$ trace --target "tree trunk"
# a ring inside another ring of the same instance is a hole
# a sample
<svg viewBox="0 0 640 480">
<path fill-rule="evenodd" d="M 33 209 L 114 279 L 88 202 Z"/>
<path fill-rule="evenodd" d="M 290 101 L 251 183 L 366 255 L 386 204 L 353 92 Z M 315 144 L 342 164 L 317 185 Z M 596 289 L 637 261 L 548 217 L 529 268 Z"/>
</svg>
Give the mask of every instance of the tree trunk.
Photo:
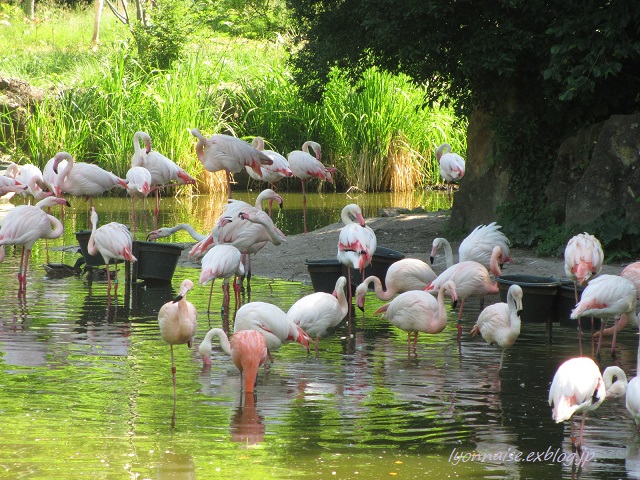
<svg viewBox="0 0 640 480">
<path fill-rule="evenodd" d="M 23 5 L 23 9 L 26 17 L 30 20 L 34 20 L 35 16 L 35 0 L 24 0 Z"/>
</svg>

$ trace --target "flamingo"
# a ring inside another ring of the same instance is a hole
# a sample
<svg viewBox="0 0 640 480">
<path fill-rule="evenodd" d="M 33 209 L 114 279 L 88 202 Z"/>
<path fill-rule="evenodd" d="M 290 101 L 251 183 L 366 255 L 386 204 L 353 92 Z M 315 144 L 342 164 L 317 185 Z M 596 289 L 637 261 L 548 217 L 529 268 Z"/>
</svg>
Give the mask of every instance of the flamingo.
<svg viewBox="0 0 640 480">
<path fill-rule="evenodd" d="M 204 235 L 197 232 L 194 227 L 189 224 L 185 223 L 181 223 L 172 227 L 162 227 L 153 231 L 149 232 L 146 239 L 154 241 L 159 238 L 167 237 L 175 233 L 180 230 L 185 230 L 192 238 L 198 242 L 206 239 L 208 235 Z"/>
<path fill-rule="evenodd" d="M 25 198 L 28 194 L 37 200 L 41 200 L 49 196 L 53 195 L 53 191 L 46 191 L 47 186 L 43 179 L 43 175 L 39 168 L 35 165 L 31 164 L 18 165 L 12 162 L 7 169 L 5 176 L 6 175 L 20 183 L 27 186 L 26 190 L 25 188 L 18 192 Z"/>
<path fill-rule="evenodd" d="M 466 261 L 454 265 L 448 268 L 424 289 L 434 295 L 439 291 L 440 286 L 444 284 L 447 280 L 452 280 L 456 286 L 457 297 L 460 301 L 460 305 L 458 315 L 458 339 L 460 339 L 462 327 L 461 324 L 463 309 L 466 298 L 473 297 L 479 297 L 483 298 L 485 295 L 500 293 L 497 284 L 492 283 L 489 273 L 485 267 L 479 263 L 474 261 Z M 501 248 L 497 245 L 494 249 L 490 264 L 492 273 L 497 277 L 502 275 L 498 264 L 498 259 L 501 253 Z"/>
<path fill-rule="evenodd" d="M 613 336 L 611 350 L 611 354 L 615 357 L 615 347 L 617 330 L 623 328 L 631 320 L 633 325 L 638 325 L 637 308 L 638 294 L 635 286 L 631 281 L 623 277 L 615 275 L 602 275 L 591 280 L 583 291 L 579 302 L 571 313 L 570 318 L 575 319 L 585 316 L 598 317 L 602 319 L 597 350 L 596 354 L 599 355 L 602 338 L 604 334 L 605 318 L 614 318 Z M 622 320 L 620 325 L 618 319 Z"/>
<path fill-rule="evenodd" d="M 306 332 L 293 322 L 289 318 L 285 312 L 275 305 L 265 302 L 251 302 L 244 305 L 237 310 L 234 325 L 234 332 L 245 330 L 256 330 L 262 333 L 265 337 L 267 345 L 269 360 L 273 361 L 270 353 L 280 348 L 283 342 L 296 341 L 309 350 L 309 337 Z"/>
<path fill-rule="evenodd" d="M 287 312 L 288 317 L 311 337 L 315 337 L 315 348 L 316 356 L 318 356 L 318 345 L 320 337 L 324 335 L 328 329 L 335 327 L 344 319 L 348 312 L 348 305 L 344 290 L 347 280 L 344 276 L 338 277 L 333 294 L 318 292 L 303 297 L 294 303 Z"/>
<path fill-rule="evenodd" d="M 301 150 L 294 150 L 288 154 L 288 160 L 290 168 L 294 175 L 301 180 L 301 186 L 303 198 L 303 232 L 308 233 L 306 218 L 306 202 L 305 181 L 312 178 L 316 178 L 333 183 L 332 173 L 336 170 L 327 167 L 321 163 L 321 145 L 313 141 L 306 141 L 303 145 Z M 314 149 L 315 157 L 309 153 L 309 148 Z"/>
<path fill-rule="evenodd" d="M 54 171 L 53 167 L 56 160 L 55 156 L 50 159 L 46 163 L 42 173 L 43 180 L 48 190 L 53 192 L 57 197 L 56 185 L 58 173 Z M 58 166 L 58 170 L 62 171 L 66 166 L 68 160 L 60 159 Z"/>
<path fill-rule="evenodd" d="M 437 334 L 445 329 L 447 321 L 447 313 L 445 308 L 444 299 L 445 291 L 455 301 L 457 296 L 455 283 L 449 280 L 439 287 L 437 299 L 425 291 L 419 290 L 414 290 L 402 293 L 388 303 L 378 309 L 375 314 L 383 314 L 388 321 L 395 326 L 407 332 L 408 336 L 407 343 L 407 351 L 409 358 L 411 354 L 411 340 L 413 335 L 413 347 L 414 355 L 417 355 L 417 342 L 419 333 Z"/>
<path fill-rule="evenodd" d="M 0 197 L 5 195 L 10 192 L 18 192 L 26 189 L 29 186 L 24 185 L 20 182 L 12 178 L 5 176 L 0 176 Z"/>
<path fill-rule="evenodd" d="M 45 213 L 43 209 L 59 204 L 69 206 L 69 202 L 62 198 L 49 196 L 41 200 L 35 206 L 25 205 L 17 206 L 8 213 L 3 220 L 0 232 L 0 263 L 4 258 L 5 254 L 4 245 L 22 245 L 21 261 L 18 274 L 19 286 L 19 292 L 26 291 L 26 275 L 32 248 L 36 241 L 41 238 L 50 239 L 60 238 L 64 230 L 62 223 L 56 218 Z"/>
<path fill-rule="evenodd" d="M 186 344 L 191 349 L 193 339 L 197 328 L 197 311 L 193 304 L 187 300 L 187 293 L 193 289 L 194 285 L 190 279 L 184 279 L 181 284 L 179 294 L 175 299 L 164 304 L 160 309 L 158 313 L 158 322 L 162 339 L 170 345 L 171 357 L 171 367 L 173 386 L 174 398 L 172 422 L 172 427 L 175 427 L 175 414 L 177 397 L 176 380 L 176 369 L 174 360 L 173 345 Z"/>
<path fill-rule="evenodd" d="M 262 176 L 258 175 L 251 167 L 245 165 L 245 168 L 250 177 L 255 180 L 270 183 L 272 187 L 281 179 L 287 177 L 292 177 L 293 173 L 286 158 L 280 154 L 272 150 L 264 150 L 264 139 L 261 137 L 255 137 L 252 143 L 252 145 L 270 158 L 274 162 L 270 165 L 263 165 L 261 169 Z M 273 200 L 270 200 L 269 205 L 269 213 L 271 216 L 271 212 Z"/>
<path fill-rule="evenodd" d="M 252 393 L 257 379 L 258 370 L 261 365 L 266 364 L 267 356 L 267 346 L 265 337 L 260 332 L 253 330 L 243 330 L 235 332 L 229 342 L 226 332 L 219 328 L 214 328 L 208 331 L 203 341 L 200 345 L 198 349 L 203 361 L 204 365 L 211 366 L 212 339 L 215 335 L 219 338 L 221 347 L 226 354 L 230 355 L 233 362 L 240 372 L 242 378 L 244 376 L 244 394 Z"/>
<path fill-rule="evenodd" d="M 480 263 L 489 269 L 491 256 L 496 245 L 501 247 L 502 253 L 498 260 L 500 266 L 506 262 L 515 263 L 510 256 L 510 247 L 511 243 L 504 233 L 500 230 L 502 227 L 494 222 L 487 225 L 478 225 L 461 243 L 458 250 L 459 256 L 459 262 L 470 260 Z M 440 247 L 443 247 L 445 254 L 445 259 L 447 268 L 454 264 L 452 250 L 450 243 L 444 238 L 435 238 L 432 244 L 432 250 L 430 254 L 430 262 L 433 264 L 435 256 Z"/>
<path fill-rule="evenodd" d="M 224 244 L 217 244 L 206 253 L 202 260 L 201 272 L 199 281 L 202 286 L 211 280 L 211 286 L 207 311 L 210 312 L 211 299 L 213 287 L 216 278 L 223 278 L 223 310 L 229 303 L 229 279 L 234 276 L 237 277 L 233 284 L 236 303 L 236 311 L 239 307 L 239 294 L 240 286 L 237 280 L 244 275 L 244 268 L 242 264 L 242 255 L 240 251 L 232 245 Z"/>
<path fill-rule="evenodd" d="M 450 145 L 445 143 L 436 148 L 436 157 L 440 167 L 440 174 L 447 184 L 447 192 L 450 198 L 454 182 L 458 181 L 465 175 L 465 161 L 461 156 L 455 153 L 451 153 L 452 149 Z"/>
<path fill-rule="evenodd" d="M 371 263 L 372 257 L 375 252 L 377 246 L 377 242 L 375 234 L 371 228 L 366 225 L 360 207 L 355 204 L 348 204 L 341 210 L 341 219 L 345 226 L 341 230 L 339 235 L 337 260 L 348 267 L 347 281 L 348 285 L 348 301 L 351 314 L 352 294 L 351 275 L 350 268 L 359 269 L 361 273 L 361 278 L 364 278 L 364 269 Z"/>
<path fill-rule="evenodd" d="M 152 179 L 151 184 L 154 188 L 156 193 L 156 204 L 154 212 L 154 216 L 156 220 L 159 212 L 159 190 L 172 185 L 171 182 L 178 182 L 178 184 L 196 184 L 195 179 L 189 175 L 186 171 L 174 162 L 157 151 L 151 148 L 151 138 L 148 133 L 141 131 L 137 131 L 134 135 L 133 139 L 134 151 L 131 162 L 132 167 L 145 167 L 150 173 Z M 145 149 L 141 148 L 141 141 L 145 143 Z"/>
<path fill-rule="evenodd" d="M 470 332 L 473 337 L 479 333 L 488 344 L 497 343 L 502 349 L 499 369 L 502 369 L 505 349 L 513 345 L 520 334 L 521 324 L 519 313 L 522 309 L 522 304 L 523 292 L 521 286 L 514 284 L 509 287 L 506 303 L 497 303 L 490 305 L 481 311 L 476 323 Z"/>
<path fill-rule="evenodd" d="M 237 138 L 229 135 L 219 134 L 215 134 L 206 139 L 197 128 L 193 128 L 191 132 L 198 140 L 196 147 L 196 153 L 198 158 L 208 172 L 215 172 L 223 170 L 226 172 L 228 197 L 232 198 L 231 183 L 231 174 L 240 172 L 246 166 L 250 167 L 260 178 L 262 175 L 261 165 L 272 165 L 273 161 L 271 158 L 243 140 Z"/>
<path fill-rule="evenodd" d="M 83 162 L 75 162 L 72 156 L 66 152 L 60 152 L 54 157 L 53 170 L 57 175 L 55 183 L 54 192 L 59 198 L 64 192 L 74 196 L 86 196 L 90 202 L 90 208 L 92 208 L 92 197 L 101 195 L 106 191 L 114 187 L 119 186 L 126 189 L 128 184 L 122 179 L 96 165 Z M 67 160 L 66 164 L 60 171 L 58 168 L 62 160 Z"/>
<path fill-rule="evenodd" d="M 356 289 L 356 303 L 359 309 L 364 311 L 365 301 L 365 296 L 371 283 L 374 284 L 375 292 L 378 299 L 385 301 L 391 300 L 397 294 L 412 290 L 422 290 L 437 277 L 436 275 L 428 264 L 419 259 L 409 258 L 403 258 L 390 265 L 385 276 L 385 282 L 386 290 L 383 288 L 382 283 L 378 277 L 374 276 L 367 277 Z"/>
<path fill-rule="evenodd" d="M 132 218 L 135 225 L 135 214 L 134 203 L 136 199 L 145 199 L 151 190 L 152 178 L 151 173 L 145 167 L 135 166 L 129 169 L 126 175 L 127 191 L 131 198 L 132 212 Z"/>
<path fill-rule="evenodd" d="M 572 445 L 579 451 L 581 450 L 584 426 L 587 413 L 596 409 L 600 406 L 607 396 L 618 396 L 626 390 L 626 376 L 623 370 L 614 366 L 606 368 L 602 374 L 594 361 L 587 357 L 574 357 L 562 363 L 555 373 L 550 389 L 548 398 L 549 404 L 552 408 L 552 418 L 557 423 L 572 419 L 573 414 L 583 412 L 578 440 L 574 436 L 574 424 L 571 420 L 571 435 Z"/>
<path fill-rule="evenodd" d="M 92 226 L 92 232 L 88 242 L 87 249 L 90 255 L 94 255 L 101 254 L 106 264 L 107 278 L 108 285 L 107 292 L 110 295 L 111 289 L 110 262 L 120 260 L 134 262 L 138 260 L 132 255 L 132 239 L 131 234 L 125 225 L 115 222 L 108 223 L 97 229 L 98 219 L 98 215 L 94 207 L 91 207 L 90 215 Z M 117 264 L 116 262 L 114 278 L 115 276 L 115 293 L 117 296 Z"/>
<path fill-rule="evenodd" d="M 626 399 L 625 404 L 627 409 L 631 415 L 633 419 L 636 424 L 636 430 L 640 429 L 640 378 L 637 376 L 629 381 L 626 392 Z"/>
</svg>

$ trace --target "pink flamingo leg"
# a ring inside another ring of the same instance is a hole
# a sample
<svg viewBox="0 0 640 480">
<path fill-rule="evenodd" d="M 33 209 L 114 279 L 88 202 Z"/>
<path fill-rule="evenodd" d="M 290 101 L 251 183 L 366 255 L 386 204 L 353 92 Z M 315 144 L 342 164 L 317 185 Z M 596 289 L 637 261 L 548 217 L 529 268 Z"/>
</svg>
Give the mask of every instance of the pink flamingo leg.
<svg viewBox="0 0 640 480">
<path fill-rule="evenodd" d="M 617 335 L 618 318 L 614 319 L 614 326 L 612 342 L 611 351 L 611 356 L 614 357 L 616 356 L 615 352 L 615 348 Z"/>
<path fill-rule="evenodd" d="M 305 180 L 301 178 L 301 183 L 303 199 L 303 233 L 308 233 L 306 217 L 306 199 L 305 184 Z"/>
<path fill-rule="evenodd" d="M 228 197 L 230 199 L 232 198 L 231 183 L 231 173 L 228 171 L 230 170 L 226 170 L 227 183 Z"/>
<path fill-rule="evenodd" d="M 247 254 L 246 262 L 247 268 L 247 293 L 250 299 L 251 288 L 250 283 L 252 274 L 251 269 L 251 255 Z"/>
<path fill-rule="evenodd" d="M 596 356 L 599 356 L 600 352 L 601 345 L 602 339 L 604 335 L 603 335 L 605 323 L 604 319 L 602 319 L 601 322 L 601 328 L 598 343 L 596 352 Z"/>
<path fill-rule="evenodd" d="M 174 361 L 173 346 L 174 345 L 170 345 L 171 357 L 171 363 L 172 365 L 171 369 L 172 373 L 173 389 L 173 394 L 174 392 L 173 398 L 174 402 L 173 403 L 173 407 L 172 422 L 171 427 L 175 427 L 176 406 L 177 402 L 177 392 L 176 369 Z"/>
<path fill-rule="evenodd" d="M 212 296 L 213 286 L 215 282 L 215 280 L 212 280 L 210 288 L 209 300 L 208 302 L 207 313 L 211 312 L 210 311 L 211 302 Z M 223 310 L 224 308 L 224 301 L 223 303 Z M 223 284 L 223 288 L 224 290 L 224 286 Z"/>
</svg>

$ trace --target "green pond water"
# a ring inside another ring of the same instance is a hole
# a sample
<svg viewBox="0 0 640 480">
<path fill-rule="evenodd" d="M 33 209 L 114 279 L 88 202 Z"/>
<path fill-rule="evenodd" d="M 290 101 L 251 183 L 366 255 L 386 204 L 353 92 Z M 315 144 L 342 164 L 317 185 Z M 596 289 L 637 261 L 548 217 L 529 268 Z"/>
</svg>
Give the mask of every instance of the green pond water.
<svg viewBox="0 0 640 480">
<path fill-rule="evenodd" d="M 65 234 L 62 239 L 35 244 L 25 298 L 17 297 L 19 251 L 10 247 L 0 270 L 0 479 L 204 479 L 215 478 L 396 479 L 455 478 L 580 479 L 639 478 L 640 474 L 640 440 L 622 399 L 609 400 L 587 418 L 582 464 L 573 464 L 568 424 L 554 424 L 547 400 L 549 384 L 560 362 L 578 354 L 575 328 L 555 325 L 553 343 L 548 343 L 543 323 L 525 324 L 516 345 L 508 351 L 502 373 L 498 372 L 501 351 L 468 334 L 480 310 L 479 301 L 466 302 L 461 343 L 456 342 L 456 314 L 451 311 L 449 326 L 439 335 L 420 335 L 416 358 L 407 358 L 407 335 L 372 313 L 383 304 L 369 293 L 363 331 L 358 314 L 354 335 L 349 335 L 346 321 L 321 340 L 318 359 L 296 344 L 285 345 L 274 354 L 274 363 L 259 373 L 255 397 L 241 397 L 239 372 L 215 343 L 211 369 L 204 369 L 196 348 L 208 329 L 221 323 L 220 313 L 206 314 L 209 286 L 195 288 L 188 297 L 200 312 L 195 345 L 175 347 L 178 396 L 175 428 L 170 427 L 173 403 L 169 348 L 160 337 L 157 321 L 159 307 L 174 297 L 183 278 L 198 279 L 199 269 L 178 266 L 169 286 L 134 285 L 127 293 L 121 283 L 117 299 L 107 302 L 106 281 L 89 281 L 85 275 L 58 279 L 48 278 L 41 265 L 48 262 L 74 263 L 77 253 L 59 248 L 77 244 L 74 232 L 88 228 L 87 202 L 72 198 L 73 206 L 64 213 Z M 375 195 L 309 194 L 309 230 L 338 221 L 341 206 L 356 201 L 369 217 L 385 206 L 448 208 L 448 200 L 441 194 L 422 193 L 405 197 Z M 225 200 L 221 198 L 196 197 L 185 199 L 162 198 L 159 224 L 168 226 L 187 221 L 203 233 L 209 231 Z M 286 311 L 299 297 L 313 292 L 309 285 L 254 277 L 250 300 L 272 302 Z M 277 225 L 289 236 L 302 230 L 300 194 L 283 194 L 285 207 L 275 215 Z M 98 198 L 94 200 L 102 224 L 112 220 L 130 224 L 130 203 L 125 198 Z M 630 329 L 620 334 L 617 363 L 634 377 L 638 334 Z M 153 202 L 147 201 L 145 214 L 137 204 L 136 239 L 142 239 L 153 226 Z M 235 197 L 252 202 L 258 192 L 234 193 Z M 605 348 L 600 366 L 615 364 Z M 0 216 L 22 200 L 0 205 Z M 223 294 L 215 286 L 213 304 L 220 305 Z M 191 241 L 178 235 L 175 241 Z"/>
</svg>

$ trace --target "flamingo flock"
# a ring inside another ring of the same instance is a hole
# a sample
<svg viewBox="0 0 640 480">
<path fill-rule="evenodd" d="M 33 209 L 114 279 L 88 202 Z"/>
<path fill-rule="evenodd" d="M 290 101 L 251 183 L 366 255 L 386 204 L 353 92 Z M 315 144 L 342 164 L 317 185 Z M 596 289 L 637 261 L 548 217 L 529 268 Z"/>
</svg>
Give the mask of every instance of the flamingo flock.
<svg viewBox="0 0 640 480">
<path fill-rule="evenodd" d="M 194 127 L 196 155 L 207 171 L 226 171 L 229 202 L 209 235 L 201 234 L 188 224 L 156 228 L 147 237 L 153 241 L 184 229 L 197 241 L 189 255 L 201 262 L 199 284 L 211 283 L 207 313 L 211 311 L 211 294 L 215 280 L 222 279 L 223 299 L 222 311 L 228 310 L 231 282 L 235 293 L 235 312 L 232 332 L 222 328 L 210 328 L 197 348 L 205 368 L 218 358 L 212 340 L 217 337 L 223 354 L 229 356 L 242 378 L 242 391 L 252 393 L 260 386 L 259 369 L 275 362 L 273 354 L 288 343 L 298 343 L 308 351 L 313 340 L 316 358 L 321 356 L 319 339 L 331 334 L 345 319 L 352 322 L 352 270 L 360 272 L 360 283 L 355 290 L 356 304 L 362 311 L 371 285 L 377 299 L 386 302 L 374 312 L 407 335 L 407 359 L 418 358 L 418 334 L 437 335 L 446 330 L 449 317 L 445 303 L 448 296 L 453 306 L 458 304 L 457 325 L 460 340 L 465 301 L 479 297 L 482 308 L 468 333 L 500 348 L 499 372 L 505 367 L 505 352 L 516 345 L 523 327 L 519 313 L 528 305 L 522 288 L 515 284 L 509 288 L 506 302 L 483 306 L 484 296 L 498 294 L 497 282 L 505 263 L 512 263 L 510 243 L 496 222 L 476 227 L 460 244 L 456 264 L 450 243 L 444 238 L 433 239 L 430 255 L 432 264 L 440 247 L 444 250 L 446 267 L 437 274 L 427 262 L 409 257 L 391 264 L 384 280 L 373 275 L 365 276 L 365 269 L 372 264 L 377 245 L 376 236 L 356 203 L 345 205 L 340 216 L 344 225 L 336 236 L 336 257 L 347 269 L 347 275 L 339 278 L 332 293 L 318 292 L 301 297 L 286 311 L 272 302 L 252 301 L 242 304 L 241 291 L 245 282 L 250 293 L 251 255 L 256 254 L 268 243 L 280 245 L 288 239 L 262 207 L 263 202 L 283 204 L 283 197 L 272 188 L 283 178 L 295 176 L 302 181 L 304 233 L 307 233 L 305 182 L 311 178 L 332 182 L 335 170 L 320 163 L 322 147 L 311 140 L 285 158 L 264 148 L 264 141 L 258 136 L 252 145 L 234 137 L 219 134 L 206 138 Z M 18 278 L 18 294 L 25 295 L 31 249 L 38 240 L 61 238 L 64 224 L 46 210 L 58 205 L 70 206 L 64 195 L 88 198 L 91 230 L 88 248 L 89 254 L 101 254 L 107 266 L 107 295 L 118 289 L 118 262 L 135 262 L 132 234 L 127 226 L 113 221 L 99 226 L 99 216 L 92 199 L 112 189 L 124 188 L 131 197 L 133 218 L 135 201 L 156 191 L 156 220 L 159 207 L 159 190 L 171 185 L 191 184 L 197 181 L 171 160 L 151 149 L 151 137 L 141 130 L 134 135 L 134 155 L 125 179 L 91 164 L 76 161 L 70 153 L 60 151 L 47 164 L 41 175 L 33 165 L 11 165 L 5 177 L 0 177 L 0 192 L 24 195 L 25 202 L 38 201 L 35 205 L 20 205 L 7 214 L 0 228 L 0 262 L 5 258 L 5 245 L 22 246 Z M 600 274 L 604 256 L 599 240 L 583 232 L 568 241 L 565 251 L 565 272 L 575 286 L 576 305 L 571 314 L 577 325 L 581 355 L 562 362 L 550 383 L 548 400 L 554 422 L 571 421 L 571 445 L 581 450 L 586 414 L 595 411 L 607 397 L 626 396 L 625 405 L 636 424 L 640 425 L 640 382 L 635 377 L 628 382 L 624 370 L 611 366 L 601 373 L 598 364 L 603 337 L 612 333 L 611 352 L 614 357 L 617 334 L 628 324 L 638 325 L 637 307 L 640 282 L 640 262 L 630 265 L 619 275 Z M 174 427 L 178 388 L 173 346 L 185 344 L 190 350 L 198 337 L 198 308 L 186 298 L 197 286 L 191 279 L 184 279 L 177 297 L 164 304 L 157 313 L 160 338 L 170 346 Z M 231 199 L 231 175 L 245 169 L 254 180 L 267 182 L 271 186 L 260 193 L 254 205 Z M 610 329 L 603 320 L 594 357 L 582 356 L 580 318 L 595 317 L 614 320 Z M 437 155 L 443 177 L 450 184 L 464 176 L 464 161 L 445 144 L 438 148 Z M 574 435 L 573 415 L 583 413 L 578 436 Z M 579 298 L 578 287 L 585 287 Z"/>
</svg>

